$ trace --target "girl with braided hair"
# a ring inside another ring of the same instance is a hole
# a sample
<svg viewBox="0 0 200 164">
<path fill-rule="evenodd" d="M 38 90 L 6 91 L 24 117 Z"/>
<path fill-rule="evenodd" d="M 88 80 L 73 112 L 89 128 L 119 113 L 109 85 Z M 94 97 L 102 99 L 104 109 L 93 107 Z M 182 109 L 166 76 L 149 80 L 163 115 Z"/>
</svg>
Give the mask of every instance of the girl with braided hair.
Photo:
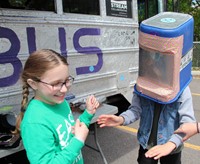
<svg viewBox="0 0 200 164">
<path fill-rule="evenodd" d="M 93 95 L 88 97 L 86 103 L 86 109 L 75 122 L 69 105 L 65 99 L 65 95 L 74 81 L 73 77 L 69 75 L 68 68 L 68 64 L 65 58 L 53 50 L 45 49 L 34 51 L 31 55 L 30 55 L 26 62 L 21 76 L 23 84 L 23 98 L 21 104 L 21 111 L 18 117 L 16 125 L 16 132 L 20 133 L 22 138 L 24 147 L 28 158 L 31 164 L 45 163 L 62 164 L 82 164 L 83 162 L 81 151 L 89 131 L 88 129 L 90 122 L 94 115 L 99 105 L 99 103 Z M 28 97 L 29 95 L 29 87 L 34 91 L 34 97 L 29 101 Z"/>
</svg>

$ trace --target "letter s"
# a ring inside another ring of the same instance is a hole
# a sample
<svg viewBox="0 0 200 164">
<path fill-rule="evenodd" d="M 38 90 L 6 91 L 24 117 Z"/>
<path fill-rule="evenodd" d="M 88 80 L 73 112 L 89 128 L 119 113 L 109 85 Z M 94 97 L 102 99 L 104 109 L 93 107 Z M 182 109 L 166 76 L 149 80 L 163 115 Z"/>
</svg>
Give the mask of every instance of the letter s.
<svg viewBox="0 0 200 164">
<path fill-rule="evenodd" d="M 98 72 L 101 68 L 103 64 L 103 54 L 100 48 L 96 47 L 81 47 L 79 43 L 80 36 L 81 37 L 87 35 L 100 35 L 100 29 L 94 28 L 82 28 L 78 30 L 77 30 L 74 35 L 73 39 L 73 43 L 75 48 L 79 53 L 88 54 L 97 54 L 98 60 L 97 64 L 93 66 L 89 66 L 81 67 L 76 68 L 77 75 L 83 74 L 92 73 Z"/>
</svg>

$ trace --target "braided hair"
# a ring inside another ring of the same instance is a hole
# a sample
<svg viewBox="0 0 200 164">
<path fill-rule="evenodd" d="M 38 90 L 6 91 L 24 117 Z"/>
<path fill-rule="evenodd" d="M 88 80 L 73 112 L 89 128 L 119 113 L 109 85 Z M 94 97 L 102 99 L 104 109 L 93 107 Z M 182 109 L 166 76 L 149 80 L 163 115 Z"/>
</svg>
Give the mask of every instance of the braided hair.
<svg viewBox="0 0 200 164">
<path fill-rule="evenodd" d="M 58 53 L 50 49 L 42 49 L 34 52 L 29 56 L 25 63 L 24 68 L 21 75 L 21 79 L 23 84 L 22 89 L 22 93 L 21 110 L 17 118 L 16 123 L 16 127 L 14 132 L 12 133 L 20 133 L 20 125 L 22 120 L 24 116 L 25 111 L 28 104 L 29 88 L 31 88 L 31 87 L 27 82 L 28 79 L 32 79 L 33 81 L 37 81 L 45 72 L 51 69 L 56 67 L 61 64 L 68 66 L 68 64 L 66 58 L 62 56 Z"/>
</svg>

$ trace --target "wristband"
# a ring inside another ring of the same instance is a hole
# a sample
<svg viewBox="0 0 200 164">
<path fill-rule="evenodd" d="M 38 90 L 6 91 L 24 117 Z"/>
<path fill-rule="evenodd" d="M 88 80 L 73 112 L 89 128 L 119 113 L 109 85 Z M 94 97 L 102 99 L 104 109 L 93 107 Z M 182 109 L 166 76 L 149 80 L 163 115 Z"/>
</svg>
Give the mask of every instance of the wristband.
<svg viewBox="0 0 200 164">
<path fill-rule="evenodd" d="M 196 123 L 197 129 L 197 133 L 200 133 L 200 131 L 199 126 L 197 121 Z"/>
</svg>

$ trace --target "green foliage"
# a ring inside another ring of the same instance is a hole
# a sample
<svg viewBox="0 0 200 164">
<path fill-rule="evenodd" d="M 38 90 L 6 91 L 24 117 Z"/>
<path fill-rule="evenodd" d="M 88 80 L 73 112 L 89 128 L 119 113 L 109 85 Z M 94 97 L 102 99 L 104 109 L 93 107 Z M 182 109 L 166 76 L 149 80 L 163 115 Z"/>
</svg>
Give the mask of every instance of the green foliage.
<svg viewBox="0 0 200 164">
<path fill-rule="evenodd" d="M 195 42 L 194 44 L 193 51 L 193 62 L 192 60 L 193 69 L 197 69 L 195 70 L 199 69 L 200 71 L 200 46 L 199 42 Z"/>
<path fill-rule="evenodd" d="M 200 16 L 200 4 L 199 7 L 193 9 L 193 12 L 192 10 L 191 15 L 193 15 L 194 19 L 194 41 L 200 41 L 200 18 L 199 20 Z"/>
<path fill-rule="evenodd" d="M 177 1 L 179 2 L 177 3 L 174 3 L 174 6 L 173 6 L 173 2 L 176 2 L 172 0 L 168 0 L 168 11 L 173 11 L 173 7 L 176 8 L 178 12 L 183 13 L 189 14 L 193 16 L 194 20 L 194 41 L 200 41 L 200 18 L 199 20 L 200 16 L 200 0 L 194 0 L 192 3 L 191 0 L 178 0 L 175 1 L 178 2 Z"/>
<path fill-rule="evenodd" d="M 24 7 L 26 2 L 26 0 L 9 0 L 9 3 L 13 5 L 11 6 L 20 7 Z"/>
<path fill-rule="evenodd" d="M 157 10 L 158 6 L 157 8 L 157 0 L 148 0 L 148 10 L 146 12 L 145 9 L 145 3 L 147 3 L 145 0 L 138 0 L 138 16 L 139 22 L 141 22 L 146 19 L 147 16 L 148 18 L 153 16 L 157 14 L 158 11 Z"/>
<path fill-rule="evenodd" d="M 194 41 L 200 41 L 200 4 L 200 0 L 193 0 L 191 3 L 191 0 L 166 0 L 167 2 L 167 11 L 171 11 L 183 13 L 192 15 L 194 19 Z M 143 0 L 138 0 L 138 10 L 139 22 L 140 22 L 147 18 L 145 18 L 145 1 Z M 149 0 L 148 3 L 149 1 L 148 11 L 146 11 L 147 16 L 149 17 L 153 16 L 157 14 L 156 1 L 158 0 Z"/>
<path fill-rule="evenodd" d="M 145 2 L 143 1 L 138 0 L 138 18 L 139 22 L 143 22 L 141 21 L 145 20 Z"/>
</svg>

